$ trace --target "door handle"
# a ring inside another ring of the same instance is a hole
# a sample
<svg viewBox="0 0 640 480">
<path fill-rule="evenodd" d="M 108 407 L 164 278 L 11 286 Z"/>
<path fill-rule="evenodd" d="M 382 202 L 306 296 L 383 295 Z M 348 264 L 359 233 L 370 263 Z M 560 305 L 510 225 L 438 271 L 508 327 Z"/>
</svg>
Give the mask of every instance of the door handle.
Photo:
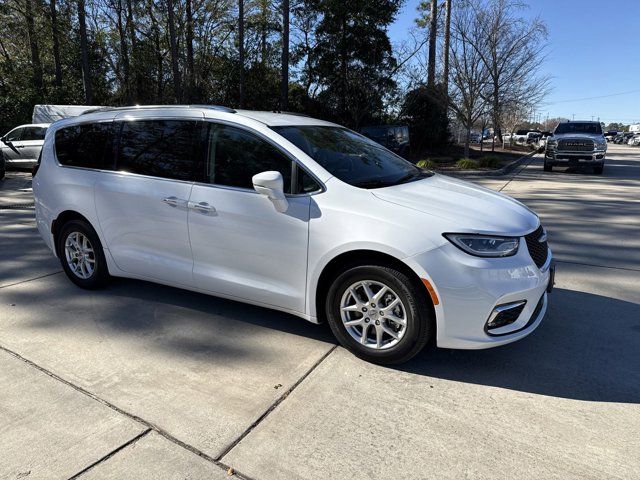
<svg viewBox="0 0 640 480">
<path fill-rule="evenodd" d="M 166 197 L 162 199 L 162 202 L 170 206 L 175 207 L 184 206 L 188 203 L 187 202 L 186 200 L 180 199 L 174 196 L 169 196 L 171 197 Z"/>
<path fill-rule="evenodd" d="M 188 204 L 188 208 L 202 214 L 207 215 L 216 214 L 216 209 L 212 206 L 205 202 L 198 203 L 189 201 Z"/>
</svg>

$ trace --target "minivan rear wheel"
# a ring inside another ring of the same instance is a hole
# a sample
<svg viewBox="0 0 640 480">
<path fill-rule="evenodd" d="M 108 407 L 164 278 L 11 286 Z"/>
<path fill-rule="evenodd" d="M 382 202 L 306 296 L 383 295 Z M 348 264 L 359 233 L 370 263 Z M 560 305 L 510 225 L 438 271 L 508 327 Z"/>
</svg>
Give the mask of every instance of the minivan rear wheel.
<svg viewBox="0 0 640 480">
<path fill-rule="evenodd" d="M 71 220 L 61 227 L 57 240 L 57 252 L 63 268 L 68 278 L 79 287 L 86 289 L 95 289 L 103 287 L 107 283 L 109 276 L 105 256 L 98 237 L 92 227 L 86 222 L 82 220 Z"/>
<path fill-rule="evenodd" d="M 426 297 L 404 273 L 389 267 L 373 265 L 352 267 L 338 276 L 330 288 L 327 296 L 326 307 L 328 322 L 332 331 L 341 345 L 360 357 L 368 361 L 381 364 L 391 364 L 405 362 L 418 353 L 428 342 L 432 335 L 431 307 L 427 302 Z"/>
</svg>

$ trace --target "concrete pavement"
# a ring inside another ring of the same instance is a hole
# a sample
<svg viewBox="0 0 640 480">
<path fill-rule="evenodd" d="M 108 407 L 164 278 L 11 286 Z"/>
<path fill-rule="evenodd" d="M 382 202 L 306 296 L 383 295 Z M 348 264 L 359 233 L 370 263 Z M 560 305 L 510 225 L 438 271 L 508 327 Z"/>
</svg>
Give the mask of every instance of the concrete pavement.
<svg viewBox="0 0 640 480">
<path fill-rule="evenodd" d="M 379 367 L 358 360 L 335 345 L 327 329 L 284 314 L 144 282 L 117 279 L 104 291 L 88 292 L 77 289 L 66 278 L 37 235 L 30 210 L 3 210 L 3 206 L 29 202 L 28 176 L 12 173 L 0 185 L 0 429 L 0 478 L 63 478 L 73 476 L 100 478 L 225 478 L 230 466 L 239 477 L 259 479 L 286 478 L 640 478 L 640 358 L 637 354 L 640 328 L 640 148 L 611 146 L 604 176 L 568 171 L 543 172 L 539 156 L 510 177 L 473 180 L 518 198 L 539 213 L 559 263 L 557 283 L 542 327 L 521 342 L 487 351 L 428 350 L 400 368 Z"/>
</svg>

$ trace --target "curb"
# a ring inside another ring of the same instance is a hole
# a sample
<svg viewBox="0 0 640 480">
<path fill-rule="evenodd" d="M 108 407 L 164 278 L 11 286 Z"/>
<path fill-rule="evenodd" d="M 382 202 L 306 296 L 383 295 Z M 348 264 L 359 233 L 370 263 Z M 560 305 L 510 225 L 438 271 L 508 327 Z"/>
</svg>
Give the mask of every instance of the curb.
<svg viewBox="0 0 640 480">
<path fill-rule="evenodd" d="M 498 169 L 492 170 L 461 170 L 435 171 L 438 173 L 451 176 L 463 176 L 465 177 L 470 176 L 474 177 L 495 176 L 503 176 L 510 173 L 531 157 L 538 153 L 537 149 L 531 152 L 526 154 L 504 166 Z"/>
</svg>

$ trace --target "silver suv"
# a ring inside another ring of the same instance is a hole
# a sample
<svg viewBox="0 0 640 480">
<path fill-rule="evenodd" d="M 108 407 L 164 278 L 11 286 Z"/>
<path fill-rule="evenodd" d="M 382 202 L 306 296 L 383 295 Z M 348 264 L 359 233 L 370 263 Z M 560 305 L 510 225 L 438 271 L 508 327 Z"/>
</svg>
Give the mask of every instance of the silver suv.
<svg viewBox="0 0 640 480">
<path fill-rule="evenodd" d="M 545 150 L 544 171 L 552 171 L 553 165 L 564 166 L 592 167 L 596 174 L 603 174 L 605 158 L 607 147 L 607 143 L 600 123 L 593 121 L 569 121 L 559 123 L 552 135 L 548 137 Z"/>
</svg>

